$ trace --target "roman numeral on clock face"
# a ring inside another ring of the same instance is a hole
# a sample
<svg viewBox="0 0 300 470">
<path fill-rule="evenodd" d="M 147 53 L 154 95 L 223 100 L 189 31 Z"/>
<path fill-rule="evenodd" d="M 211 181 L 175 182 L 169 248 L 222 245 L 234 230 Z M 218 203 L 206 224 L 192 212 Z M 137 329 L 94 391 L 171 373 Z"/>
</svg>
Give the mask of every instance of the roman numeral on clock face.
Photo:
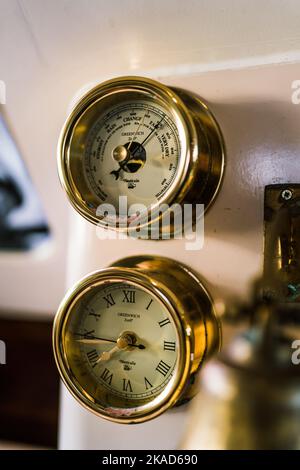
<svg viewBox="0 0 300 470">
<path fill-rule="evenodd" d="M 136 292 L 132 290 L 123 290 L 124 297 L 122 302 L 131 303 L 135 303 L 135 296 Z"/>
<path fill-rule="evenodd" d="M 130 380 L 124 379 L 123 380 L 123 391 L 128 392 L 128 391 L 131 392 L 133 391 L 132 388 Z"/>
<path fill-rule="evenodd" d="M 153 302 L 153 299 L 151 299 L 148 304 L 146 308 L 146 310 L 148 310 Z"/>
<path fill-rule="evenodd" d="M 170 319 L 168 318 L 167 318 L 163 320 L 159 322 L 158 322 L 160 327 L 162 327 L 170 323 Z"/>
<path fill-rule="evenodd" d="M 107 368 L 105 368 L 100 377 L 101 378 L 110 385 L 111 385 L 112 380 L 113 376 L 113 372 L 112 374 Z"/>
<path fill-rule="evenodd" d="M 161 360 L 156 368 L 156 370 L 160 373 L 165 377 L 171 368 L 168 364 Z"/>
<path fill-rule="evenodd" d="M 107 301 L 106 302 L 106 308 L 110 308 L 111 306 L 115 305 L 115 302 L 112 296 L 112 294 L 108 294 L 107 296 L 103 297 L 103 300 Z"/>
<path fill-rule="evenodd" d="M 164 341 L 164 350 L 169 351 L 173 351 L 175 352 L 176 347 L 176 343 L 174 342 Z"/>
<path fill-rule="evenodd" d="M 94 349 L 89 351 L 88 350 L 87 355 L 88 359 L 92 366 L 95 367 L 97 363 L 98 362 L 96 362 L 99 356 L 98 355 L 97 351 Z"/>
</svg>

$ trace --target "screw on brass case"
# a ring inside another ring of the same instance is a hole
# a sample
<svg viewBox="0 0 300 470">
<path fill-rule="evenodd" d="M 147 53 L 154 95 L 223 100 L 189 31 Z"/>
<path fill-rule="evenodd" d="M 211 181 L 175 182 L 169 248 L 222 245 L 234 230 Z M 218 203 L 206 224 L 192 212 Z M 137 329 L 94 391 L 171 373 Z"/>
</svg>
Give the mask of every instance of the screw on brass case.
<svg viewBox="0 0 300 470">
<path fill-rule="evenodd" d="M 293 196 L 293 191 L 290 189 L 284 189 L 281 193 L 281 198 L 286 201 L 290 200 Z"/>
</svg>

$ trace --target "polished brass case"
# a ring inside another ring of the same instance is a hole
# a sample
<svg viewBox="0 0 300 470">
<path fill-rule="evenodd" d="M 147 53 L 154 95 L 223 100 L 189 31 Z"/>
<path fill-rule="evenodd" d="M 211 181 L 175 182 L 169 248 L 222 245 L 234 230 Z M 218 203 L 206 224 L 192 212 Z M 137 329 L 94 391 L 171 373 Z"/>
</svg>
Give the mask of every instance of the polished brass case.
<svg viewBox="0 0 300 470">
<path fill-rule="evenodd" d="M 117 104 L 122 100 L 144 95 L 152 101 L 162 104 L 171 114 L 180 129 L 180 139 L 185 150 L 180 159 L 178 173 L 171 186 L 160 201 L 160 205 L 165 204 L 171 205 L 175 203 L 182 204 L 204 204 L 206 210 L 210 207 L 216 196 L 220 187 L 224 170 L 225 158 L 225 146 L 221 131 L 216 120 L 206 104 L 196 95 L 178 88 L 168 87 L 156 81 L 140 77 L 129 76 L 118 78 L 104 82 L 94 88 L 81 98 L 67 119 L 61 133 L 58 148 L 58 168 L 60 180 L 73 207 L 85 218 L 95 224 L 108 228 L 109 224 L 106 219 L 102 219 L 96 215 L 97 208 L 101 202 L 90 190 L 84 176 L 82 161 L 82 156 L 85 152 L 86 138 L 92 124 L 106 104 L 109 99 L 110 104 Z M 147 217 L 141 221 L 140 226 L 149 226 L 152 222 L 149 212 Z M 117 230 L 130 232 L 130 227 L 112 226 Z M 171 234 L 176 233 L 176 228 L 171 220 L 169 230 Z M 159 214 L 155 220 L 161 221 L 163 215 Z M 193 220 L 194 224 L 196 215 L 194 209 Z M 160 229 L 160 237 L 164 230 Z"/>
<path fill-rule="evenodd" d="M 66 295 L 59 308 L 55 319 L 53 331 L 53 346 L 56 363 L 62 379 L 70 392 L 84 407 L 98 415 L 111 421 L 126 424 L 144 422 L 157 416 L 173 406 L 182 403 L 194 395 L 193 385 L 195 381 L 195 377 L 204 360 L 220 349 L 221 339 L 220 325 L 215 314 L 212 299 L 196 274 L 185 266 L 168 258 L 148 256 L 137 256 L 125 258 L 115 263 L 110 267 L 93 273 L 80 280 Z M 66 341 L 69 341 L 67 327 L 68 320 L 77 302 L 93 288 L 100 284 L 121 281 L 136 285 L 151 293 L 165 306 L 172 317 L 176 326 L 179 344 L 178 360 L 170 386 L 163 389 L 161 393 L 151 401 L 138 406 L 134 404 L 132 408 L 108 408 L 105 404 L 105 396 L 102 403 L 95 401 L 81 386 L 72 373 L 66 352 Z"/>
</svg>

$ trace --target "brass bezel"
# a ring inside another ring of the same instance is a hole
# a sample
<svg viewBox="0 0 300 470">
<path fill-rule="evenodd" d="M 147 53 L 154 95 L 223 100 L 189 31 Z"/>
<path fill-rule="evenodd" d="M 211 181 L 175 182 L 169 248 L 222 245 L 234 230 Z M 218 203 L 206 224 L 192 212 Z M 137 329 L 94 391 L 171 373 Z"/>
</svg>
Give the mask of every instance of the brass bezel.
<svg viewBox="0 0 300 470">
<path fill-rule="evenodd" d="M 83 406 L 97 415 L 114 422 L 127 424 L 134 423 L 141 423 L 154 418 L 175 405 L 186 399 L 191 397 L 191 386 L 190 382 L 197 372 L 204 359 L 208 357 L 220 348 L 221 339 L 220 326 L 216 318 L 211 298 L 198 277 L 185 266 L 166 258 L 147 256 L 124 258 L 110 267 L 90 274 L 82 279 L 71 288 L 62 301 L 55 318 L 53 332 L 53 346 L 56 363 L 63 381 L 70 392 Z M 176 372 L 168 394 L 164 395 L 164 390 L 153 400 L 134 411 L 123 416 L 117 416 L 109 414 L 104 407 L 91 401 L 78 382 L 76 383 L 69 367 L 64 347 L 65 327 L 75 302 L 79 300 L 87 291 L 103 282 L 120 281 L 137 285 L 150 292 L 162 302 L 174 320 L 180 344 Z M 193 301 L 199 309 L 197 316 L 193 309 Z M 178 283 L 183 278 L 183 291 Z M 162 276 L 156 271 L 159 266 L 161 270 Z M 187 298 L 184 298 L 184 291 Z"/>
<path fill-rule="evenodd" d="M 206 104 L 198 97 L 184 90 L 166 86 L 156 81 L 141 77 L 127 76 L 107 81 L 90 90 L 76 105 L 67 119 L 61 133 L 58 146 L 58 170 L 61 183 L 73 207 L 87 220 L 97 225 L 108 228 L 108 222 L 96 216 L 97 202 L 85 181 L 80 164 L 80 160 L 84 151 L 84 145 L 80 140 L 87 130 L 89 121 L 93 118 L 93 112 L 97 115 L 97 107 L 107 99 L 121 94 L 133 92 L 143 93 L 155 100 L 161 101 L 177 123 L 180 134 L 180 138 L 184 143 L 185 151 L 180 160 L 180 169 L 170 188 L 159 202 L 161 206 L 164 202 L 170 206 L 175 203 L 182 204 L 204 204 L 206 210 L 210 207 L 220 188 L 224 170 L 225 154 L 225 146 L 221 131 L 217 122 Z M 116 230 L 130 232 L 130 227 L 116 226 Z M 141 227 L 150 225 L 148 218 L 141 220 Z M 170 233 L 175 234 L 176 228 L 171 221 Z M 72 144 L 75 148 L 70 156 Z M 155 221 L 163 217 L 160 213 Z M 88 118 L 88 111 L 92 116 Z M 87 122 L 84 124 L 84 116 Z"/>
</svg>

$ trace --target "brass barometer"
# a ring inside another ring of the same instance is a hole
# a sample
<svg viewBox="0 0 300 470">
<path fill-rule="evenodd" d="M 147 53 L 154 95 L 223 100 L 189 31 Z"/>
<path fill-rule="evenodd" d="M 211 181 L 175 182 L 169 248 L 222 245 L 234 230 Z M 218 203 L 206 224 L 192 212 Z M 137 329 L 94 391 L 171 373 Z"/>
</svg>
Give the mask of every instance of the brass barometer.
<svg viewBox="0 0 300 470">
<path fill-rule="evenodd" d="M 71 203 L 78 212 L 89 221 L 104 227 L 128 231 L 139 222 L 141 226 L 147 227 L 169 210 L 170 206 L 177 204 L 203 204 L 206 209 L 210 206 L 216 195 L 220 186 L 224 167 L 224 145 L 222 135 L 217 122 L 206 104 L 198 97 L 184 90 L 163 85 L 153 80 L 139 77 L 121 77 L 102 83 L 91 90 L 80 99 L 68 118 L 61 133 L 58 150 L 58 163 L 60 179 Z M 120 204 L 120 197 L 126 198 L 126 206 Z M 174 233 L 174 225 L 169 232 Z"/>
<path fill-rule="evenodd" d="M 106 419 L 121 423 L 140 423 L 156 417 L 171 407 L 180 404 L 193 395 L 192 385 L 203 361 L 220 349 L 220 330 L 210 295 L 195 274 L 185 266 L 166 258 L 146 256 L 126 258 L 105 269 L 93 273 L 84 278 L 69 291 L 60 306 L 54 323 L 53 340 L 56 362 L 64 383 L 76 399 L 89 410 Z"/>
</svg>

